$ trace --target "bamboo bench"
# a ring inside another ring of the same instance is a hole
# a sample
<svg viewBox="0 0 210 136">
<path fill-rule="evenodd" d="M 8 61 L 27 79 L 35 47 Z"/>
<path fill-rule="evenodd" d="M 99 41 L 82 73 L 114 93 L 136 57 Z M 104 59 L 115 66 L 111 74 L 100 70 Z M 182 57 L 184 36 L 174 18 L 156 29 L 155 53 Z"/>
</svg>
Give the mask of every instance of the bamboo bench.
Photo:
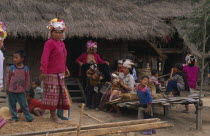
<svg viewBox="0 0 210 136">
<path fill-rule="evenodd" d="M 196 115 L 197 113 L 198 108 L 197 106 L 199 102 L 199 98 L 198 95 L 193 95 L 195 96 L 191 95 L 193 96 L 183 97 L 172 97 L 165 99 L 167 98 L 161 99 L 159 99 L 153 100 L 152 109 L 152 116 L 153 114 L 153 110 L 155 106 L 162 106 L 164 111 L 164 117 L 168 118 L 170 106 L 178 104 L 184 105 L 187 104 L 192 104 L 196 105 Z M 130 102 L 127 102 L 117 103 L 117 106 L 122 108 L 126 108 L 136 110 L 138 111 L 138 119 L 142 119 L 143 115 L 143 109 L 140 105 L 139 101 L 134 101 Z"/>
</svg>

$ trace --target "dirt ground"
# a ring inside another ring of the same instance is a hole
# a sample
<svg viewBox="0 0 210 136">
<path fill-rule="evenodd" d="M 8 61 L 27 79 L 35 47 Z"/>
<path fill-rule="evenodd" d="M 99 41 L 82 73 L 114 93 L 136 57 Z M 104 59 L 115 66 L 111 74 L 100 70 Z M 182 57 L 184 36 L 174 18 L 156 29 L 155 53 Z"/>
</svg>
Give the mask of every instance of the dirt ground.
<svg viewBox="0 0 210 136">
<path fill-rule="evenodd" d="M 184 110 L 184 106 L 179 105 L 177 106 L 172 107 L 172 108 L 169 113 L 169 118 L 164 118 L 162 114 L 162 111 L 158 111 L 154 116 L 161 119 L 162 120 L 167 121 L 174 124 L 174 127 L 170 128 L 161 129 L 157 130 L 157 134 L 153 135 L 156 136 L 209 136 L 210 134 L 210 96 L 203 98 L 204 102 L 204 107 L 202 111 L 203 125 L 203 130 L 201 131 L 196 131 L 196 115 L 194 114 L 195 110 L 193 105 L 190 106 L 190 112 L 189 114 L 183 113 L 180 111 Z M 71 108 L 71 119 L 63 124 L 62 125 L 54 123 L 49 119 L 49 113 L 47 113 L 42 117 L 35 117 L 35 121 L 30 123 L 25 121 L 24 115 L 20 115 L 20 121 L 15 123 L 7 123 L 4 127 L 0 129 L 0 135 L 6 135 L 24 132 L 35 131 L 45 130 L 49 129 L 62 128 L 74 126 L 79 123 L 79 116 L 80 110 L 79 103 L 74 103 L 72 107 Z M 131 120 L 136 120 L 137 118 L 137 111 L 123 110 L 123 114 L 122 117 L 114 117 L 113 114 L 115 113 L 109 113 L 101 111 L 89 110 L 85 110 L 85 112 L 105 122 L 113 122 Z M 96 121 L 84 115 L 82 125 L 98 124 L 100 123 Z M 131 133 L 132 136 L 139 136 L 142 134 L 139 132 L 134 132 L 136 133 Z M 0 104 L 0 107 L 8 105 L 6 104 Z M 118 136 L 123 136 L 128 134 L 118 134 Z"/>
</svg>

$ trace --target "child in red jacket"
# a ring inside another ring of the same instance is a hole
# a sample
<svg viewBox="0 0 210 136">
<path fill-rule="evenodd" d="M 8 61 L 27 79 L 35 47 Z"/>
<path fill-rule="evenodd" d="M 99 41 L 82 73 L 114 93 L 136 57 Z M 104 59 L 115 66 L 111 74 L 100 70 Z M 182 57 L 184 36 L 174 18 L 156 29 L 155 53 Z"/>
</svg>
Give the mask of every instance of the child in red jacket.
<svg viewBox="0 0 210 136">
<path fill-rule="evenodd" d="M 42 105 L 43 104 L 39 101 L 35 99 L 34 98 L 35 93 L 34 92 L 32 88 L 26 95 L 26 97 L 28 105 L 29 112 L 35 115 L 36 116 L 42 116 L 44 112 L 45 111 L 41 109 Z M 18 113 L 21 113 L 22 111 L 21 107 L 19 110 L 18 108 Z"/>
</svg>

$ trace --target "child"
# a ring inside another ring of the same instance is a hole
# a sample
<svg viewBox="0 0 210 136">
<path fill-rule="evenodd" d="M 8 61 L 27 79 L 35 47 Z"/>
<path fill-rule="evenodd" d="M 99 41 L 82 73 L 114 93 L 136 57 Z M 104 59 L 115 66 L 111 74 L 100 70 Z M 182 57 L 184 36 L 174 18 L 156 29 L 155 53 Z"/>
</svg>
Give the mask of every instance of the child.
<svg viewBox="0 0 210 136">
<path fill-rule="evenodd" d="M 42 105 L 43 104 L 39 101 L 35 99 L 34 100 L 35 93 L 33 89 L 30 90 L 30 91 L 26 93 L 26 97 L 28 105 L 29 111 L 31 113 L 35 115 L 36 116 L 42 116 L 44 112 L 45 111 L 41 109 Z M 22 112 L 22 108 L 20 108 L 19 110 L 18 108 L 18 113 L 21 113 Z"/>
<path fill-rule="evenodd" d="M 151 71 L 152 76 L 150 77 L 149 82 L 153 82 L 156 88 L 156 92 L 159 93 L 160 93 L 160 89 L 161 85 L 158 80 L 157 78 L 158 76 L 158 71 L 154 69 Z"/>
<path fill-rule="evenodd" d="M 23 111 L 24 114 L 27 121 L 32 122 L 34 118 L 30 115 L 26 101 L 25 92 L 28 91 L 29 91 L 30 85 L 30 78 L 29 71 L 28 67 L 23 64 L 24 59 L 25 55 L 23 51 L 16 51 L 13 55 L 13 57 L 14 65 L 10 66 L 8 79 L 7 86 L 8 97 L 10 112 L 11 110 L 12 117 L 11 121 L 14 122 L 18 121 L 16 105 L 17 101 L 18 102 Z"/>
<path fill-rule="evenodd" d="M 117 72 L 118 74 L 122 72 L 123 72 L 123 60 L 118 60 L 117 63 Z"/>
<path fill-rule="evenodd" d="M 113 73 L 112 76 L 112 89 L 111 89 L 109 101 L 111 101 L 117 98 L 118 96 L 119 98 L 120 93 L 121 95 L 120 86 L 119 79 L 117 74 Z"/>
<path fill-rule="evenodd" d="M 137 93 L 139 101 L 140 101 L 140 105 L 144 108 L 144 119 L 154 118 L 151 115 L 151 111 L 152 99 L 152 95 L 150 93 L 149 89 L 146 87 L 148 83 L 149 79 L 149 77 L 147 76 L 142 76 L 140 79 L 140 83 L 137 87 L 136 90 L 137 88 Z M 147 131 L 143 131 L 142 134 L 147 135 L 155 134 L 156 132 L 156 130 L 149 130 Z"/>
<path fill-rule="evenodd" d="M 174 95 L 174 94 L 183 96 L 187 96 L 189 91 L 189 87 L 187 82 L 185 74 L 182 72 L 183 68 L 183 65 L 179 63 L 177 63 L 174 68 L 172 68 L 170 79 L 168 82 L 167 88 L 166 90 L 170 97 Z"/>
<path fill-rule="evenodd" d="M 37 79 L 38 80 L 33 80 L 32 82 L 32 86 L 31 84 L 33 91 L 34 89 L 35 96 L 33 97 L 37 100 L 41 101 L 42 99 L 43 90 L 42 89 L 40 86 L 41 84 L 39 80 Z"/>
</svg>

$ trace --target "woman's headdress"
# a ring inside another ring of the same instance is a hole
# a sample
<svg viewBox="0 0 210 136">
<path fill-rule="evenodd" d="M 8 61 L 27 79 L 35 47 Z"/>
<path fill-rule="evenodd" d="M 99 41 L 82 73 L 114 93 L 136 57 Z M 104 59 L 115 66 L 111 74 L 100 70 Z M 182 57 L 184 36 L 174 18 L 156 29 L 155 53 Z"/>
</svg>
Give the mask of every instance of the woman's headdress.
<svg viewBox="0 0 210 136">
<path fill-rule="evenodd" d="M 4 40 L 7 36 L 6 28 L 3 22 L 0 22 L 0 40 Z"/>
</svg>

